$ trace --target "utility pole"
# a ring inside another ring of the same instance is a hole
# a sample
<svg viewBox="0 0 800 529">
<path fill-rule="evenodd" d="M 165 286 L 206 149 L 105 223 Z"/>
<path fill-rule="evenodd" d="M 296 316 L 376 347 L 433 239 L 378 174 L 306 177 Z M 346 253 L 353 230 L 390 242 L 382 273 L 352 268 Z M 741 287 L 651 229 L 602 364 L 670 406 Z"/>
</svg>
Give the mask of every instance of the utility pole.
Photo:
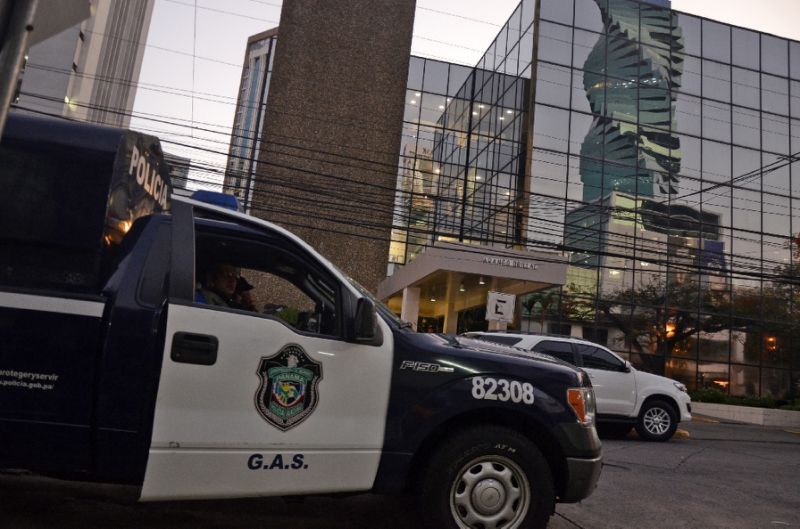
<svg viewBox="0 0 800 529">
<path fill-rule="evenodd" d="M 34 21 L 38 0 L 0 0 L 0 139 L 3 132 L 10 105 L 16 88 L 18 77 L 28 45 L 29 37 L 34 28 Z"/>
</svg>

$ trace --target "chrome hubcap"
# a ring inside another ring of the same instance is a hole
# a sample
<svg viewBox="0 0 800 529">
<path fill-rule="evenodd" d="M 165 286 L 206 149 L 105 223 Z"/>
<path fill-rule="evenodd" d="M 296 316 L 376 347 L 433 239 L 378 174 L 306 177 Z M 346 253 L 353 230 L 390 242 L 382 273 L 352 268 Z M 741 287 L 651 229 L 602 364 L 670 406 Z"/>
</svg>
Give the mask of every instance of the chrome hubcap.
<svg viewBox="0 0 800 529">
<path fill-rule="evenodd" d="M 530 487 L 527 479 L 519 466 L 509 459 L 499 456 L 484 456 L 468 463 L 460 470 L 451 490 L 450 499 L 451 511 L 460 528 L 467 529 L 514 529 L 519 527 L 527 513 L 530 501 Z"/>
<path fill-rule="evenodd" d="M 662 435 L 668 431 L 671 424 L 671 420 L 669 414 L 663 408 L 652 408 L 647 410 L 643 418 L 643 422 L 646 430 L 652 434 L 657 435 Z"/>
</svg>

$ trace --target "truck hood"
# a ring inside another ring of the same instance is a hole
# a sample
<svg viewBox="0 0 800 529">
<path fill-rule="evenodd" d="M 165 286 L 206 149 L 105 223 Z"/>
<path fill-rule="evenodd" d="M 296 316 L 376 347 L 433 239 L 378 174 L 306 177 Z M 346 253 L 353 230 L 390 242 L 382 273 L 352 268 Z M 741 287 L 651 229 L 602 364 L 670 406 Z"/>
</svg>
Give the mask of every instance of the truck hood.
<svg viewBox="0 0 800 529">
<path fill-rule="evenodd" d="M 453 369 L 453 379 L 484 374 L 489 376 L 533 378 L 545 385 L 553 385 L 553 391 L 566 385 L 573 387 L 589 385 L 587 376 L 580 370 L 571 365 L 546 355 L 468 338 L 442 334 L 419 333 L 398 328 L 395 332 L 395 360 L 398 366 L 410 362 L 419 362 L 447 369 Z"/>
</svg>

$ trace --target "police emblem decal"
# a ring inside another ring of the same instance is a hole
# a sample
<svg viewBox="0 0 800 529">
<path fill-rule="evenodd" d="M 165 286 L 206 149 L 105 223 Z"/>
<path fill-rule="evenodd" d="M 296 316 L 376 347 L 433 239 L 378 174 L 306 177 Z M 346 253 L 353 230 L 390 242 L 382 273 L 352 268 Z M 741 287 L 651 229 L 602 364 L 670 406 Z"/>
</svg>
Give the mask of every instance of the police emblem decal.
<svg viewBox="0 0 800 529">
<path fill-rule="evenodd" d="M 294 344 L 287 344 L 276 354 L 270 357 L 261 357 L 257 371 L 260 381 L 255 397 L 256 409 L 263 419 L 282 431 L 286 431 L 302 422 L 314 411 L 319 400 L 318 384 L 322 377 L 322 365 L 309 357 L 301 346 Z"/>
</svg>

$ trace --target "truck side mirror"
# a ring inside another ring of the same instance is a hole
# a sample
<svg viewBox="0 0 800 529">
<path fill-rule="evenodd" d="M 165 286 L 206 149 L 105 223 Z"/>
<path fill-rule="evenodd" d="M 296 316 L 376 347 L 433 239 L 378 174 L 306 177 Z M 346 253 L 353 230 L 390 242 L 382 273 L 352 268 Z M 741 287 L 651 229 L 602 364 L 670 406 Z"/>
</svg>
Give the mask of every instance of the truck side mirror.
<svg viewBox="0 0 800 529">
<path fill-rule="evenodd" d="M 374 303 L 369 298 L 359 298 L 357 304 L 355 314 L 353 321 L 353 338 L 355 342 L 377 345 L 382 343 L 382 337 L 378 326 L 376 310 Z"/>
</svg>

